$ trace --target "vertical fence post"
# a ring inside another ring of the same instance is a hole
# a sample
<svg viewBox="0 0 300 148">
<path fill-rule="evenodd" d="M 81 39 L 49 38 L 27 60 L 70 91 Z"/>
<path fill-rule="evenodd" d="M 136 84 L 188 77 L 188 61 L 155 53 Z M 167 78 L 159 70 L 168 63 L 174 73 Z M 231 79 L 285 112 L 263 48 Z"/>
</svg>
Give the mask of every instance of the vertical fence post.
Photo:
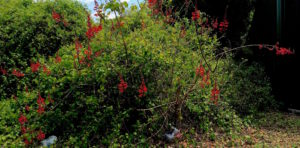
<svg viewBox="0 0 300 148">
<path fill-rule="evenodd" d="M 277 6 L 276 9 L 276 30 L 277 40 L 280 41 L 281 37 L 282 21 L 282 11 L 281 13 L 282 8 L 282 4 L 281 0 L 277 0 L 276 5 Z"/>
</svg>

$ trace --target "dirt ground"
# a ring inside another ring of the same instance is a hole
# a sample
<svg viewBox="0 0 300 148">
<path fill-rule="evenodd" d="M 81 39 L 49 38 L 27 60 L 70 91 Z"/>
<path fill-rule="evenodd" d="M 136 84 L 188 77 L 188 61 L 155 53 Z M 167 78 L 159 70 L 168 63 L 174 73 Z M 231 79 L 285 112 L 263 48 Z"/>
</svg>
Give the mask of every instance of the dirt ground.
<svg viewBox="0 0 300 148">
<path fill-rule="evenodd" d="M 221 134 L 216 133 L 216 137 L 214 141 L 202 139 L 201 138 L 194 140 L 187 139 L 179 142 L 175 145 L 169 147 L 243 147 L 260 148 L 265 147 L 269 147 L 274 148 L 272 147 L 295 148 L 300 147 L 300 116 L 292 114 L 287 113 L 275 112 L 269 113 L 261 114 L 252 125 L 244 129 L 238 134 L 233 134 L 225 136 Z"/>
</svg>

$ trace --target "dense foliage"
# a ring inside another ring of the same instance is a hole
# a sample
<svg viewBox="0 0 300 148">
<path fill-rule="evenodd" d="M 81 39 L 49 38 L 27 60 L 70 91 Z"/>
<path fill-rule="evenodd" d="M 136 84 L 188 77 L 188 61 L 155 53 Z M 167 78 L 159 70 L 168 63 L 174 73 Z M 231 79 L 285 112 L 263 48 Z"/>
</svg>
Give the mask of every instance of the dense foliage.
<svg viewBox="0 0 300 148">
<path fill-rule="evenodd" d="M 55 53 L 61 46 L 72 43 L 74 40 L 74 35 L 82 39 L 86 29 L 85 25 L 86 13 L 83 6 L 79 2 L 75 2 L 70 0 L 64 0 L 52 1 L 48 0 L 44 1 L 20 0 L 17 1 L 13 0 L 0 0 L 0 54 L 5 56 L 0 56 L 0 69 L 4 69 L 9 74 L 15 67 L 19 71 L 24 71 L 30 62 L 34 62 L 38 59 L 37 54 L 39 54 L 46 57 Z M 20 80 L 13 77 L 6 77 L 0 76 L 0 86 L 1 100 L 6 97 L 9 97 L 15 93 L 19 82 L 19 87 L 25 87 L 25 82 L 31 81 L 29 77 L 25 78 L 21 83 Z M 54 12 L 60 13 L 62 21 L 58 23 L 51 18 Z"/>
<path fill-rule="evenodd" d="M 230 67 L 233 71 L 232 75 L 230 76 L 231 80 L 227 82 L 226 86 L 226 90 L 224 94 L 228 100 L 229 104 L 239 113 L 243 115 L 255 114 L 260 111 L 264 111 L 276 108 L 276 104 L 271 92 L 272 91 L 269 78 L 267 77 L 262 66 L 257 63 L 251 64 L 242 64 L 238 66 L 234 65 Z"/>
</svg>

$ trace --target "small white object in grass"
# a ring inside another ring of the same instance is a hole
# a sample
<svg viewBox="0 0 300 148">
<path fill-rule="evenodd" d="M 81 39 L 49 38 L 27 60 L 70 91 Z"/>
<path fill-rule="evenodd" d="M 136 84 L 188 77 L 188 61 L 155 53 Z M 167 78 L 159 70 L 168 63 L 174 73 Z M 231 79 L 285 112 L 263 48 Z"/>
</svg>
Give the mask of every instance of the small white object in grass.
<svg viewBox="0 0 300 148">
<path fill-rule="evenodd" d="M 174 139 L 175 135 L 176 135 L 181 131 L 176 128 L 172 126 L 171 128 L 173 129 L 172 133 L 167 133 L 166 132 L 165 137 L 167 141 L 172 141 Z"/>
<path fill-rule="evenodd" d="M 48 138 L 43 140 L 42 142 L 41 140 L 42 146 L 44 146 L 49 147 L 50 146 L 56 142 L 57 141 L 57 137 L 53 135 L 49 137 Z"/>
</svg>

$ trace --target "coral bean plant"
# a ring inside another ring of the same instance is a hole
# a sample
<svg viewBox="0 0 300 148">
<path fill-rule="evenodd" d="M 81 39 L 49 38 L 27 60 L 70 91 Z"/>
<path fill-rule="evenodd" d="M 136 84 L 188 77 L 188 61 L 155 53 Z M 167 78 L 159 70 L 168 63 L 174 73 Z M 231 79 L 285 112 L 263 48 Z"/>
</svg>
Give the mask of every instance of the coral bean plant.
<svg viewBox="0 0 300 148">
<path fill-rule="evenodd" d="M 26 87 L 22 88 L 18 87 L 14 99 L 11 99 L 17 107 L 19 136 L 15 139 L 20 142 L 14 145 L 24 145 L 37 146 L 41 140 L 52 134 L 57 135 L 61 145 L 91 146 L 95 145 L 106 146 L 121 146 L 125 143 L 129 143 L 146 146 L 148 141 L 155 140 L 167 129 L 170 124 L 180 128 L 187 127 L 185 121 L 191 121 L 190 126 L 199 126 L 196 122 L 201 123 L 199 128 L 203 131 L 210 131 L 215 124 L 220 126 L 225 124 L 217 122 L 216 117 L 227 123 L 227 128 L 235 126 L 233 122 L 228 122 L 229 118 L 221 116 L 224 110 L 231 111 L 224 100 L 223 87 L 232 71 L 226 69 L 232 60 L 231 52 L 247 47 L 257 47 L 257 49 L 267 49 L 279 56 L 294 54 L 292 50 L 282 47 L 277 43 L 273 45 L 260 44 L 250 45 L 234 48 L 222 48 L 216 34 L 225 34 L 230 24 L 225 17 L 222 21 L 206 15 L 198 10 L 196 5 L 191 18 L 180 18 L 175 11 L 168 7 L 167 1 L 159 0 L 149 0 L 144 3 L 139 3 L 139 8 L 132 6 L 129 10 L 127 2 L 118 2 L 114 0 L 99 4 L 97 0 L 94 0 L 96 13 L 94 17 L 100 22 L 94 22 L 91 15 L 88 11 L 84 14 L 86 32 L 81 34 L 73 33 L 73 43 L 60 47 L 50 58 L 39 54 L 28 61 L 28 68 L 10 67 L 1 63 L 0 71 L 1 76 L 9 79 L 14 76 L 18 79 L 28 79 L 32 81 L 26 81 Z M 54 5 L 50 14 L 52 18 L 50 25 L 59 25 L 67 31 L 73 24 L 68 17 Z M 114 13 L 116 18 L 110 20 L 104 12 Z"/>
</svg>

